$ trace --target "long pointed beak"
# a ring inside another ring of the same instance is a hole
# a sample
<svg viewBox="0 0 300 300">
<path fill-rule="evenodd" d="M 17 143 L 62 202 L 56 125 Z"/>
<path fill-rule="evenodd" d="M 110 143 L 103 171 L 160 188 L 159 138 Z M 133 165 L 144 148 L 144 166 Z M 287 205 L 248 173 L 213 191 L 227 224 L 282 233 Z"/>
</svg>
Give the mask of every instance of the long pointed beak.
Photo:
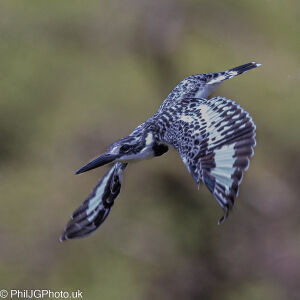
<svg viewBox="0 0 300 300">
<path fill-rule="evenodd" d="M 115 160 L 119 157 L 118 155 L 108 154 L 104 154 L 91 161 L 82 167 L 78 170 L 77 170 L 75 174 L 80 174 L 87 171 L 94 169 L 107 164 L 114 161 Z"/>
</svg>

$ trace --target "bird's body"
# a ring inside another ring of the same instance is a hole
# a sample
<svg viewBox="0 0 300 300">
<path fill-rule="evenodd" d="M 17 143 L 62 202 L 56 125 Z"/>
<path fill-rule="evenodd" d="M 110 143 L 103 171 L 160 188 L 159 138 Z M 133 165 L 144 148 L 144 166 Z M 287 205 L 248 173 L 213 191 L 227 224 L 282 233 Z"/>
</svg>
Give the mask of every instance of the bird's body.
<svg viewBox="0 0 300 300">
<path fill-rule="evenodd" d="M 128 162 L 159 156 L 167 152 L 170 147 L 174 147 L 180 155 L 184 163 L 198 185 L 203 181 L 225 212 L 224 216 L 221 221 L 226 218 L 229 211 L 233 206 L 243 174 L 249 165 L 249 159 L 253 154 L 253 148 L 255 144 L 255 126 L 249 114 L 233 101 L 222 97 L 207 99 L 208 95 L 212 92 L 225 80 L 245 72 L 260 65 L 255 63 L 249 63 L 224 72 L 195 75 L 188 77 L 178 84 L 171 92 L 154 115 L 135 129 L 130 135 L 117 141 L 110 146 L 105 153 L 78 170 L 77 174 L 82 173 L 111 162 L 117 162 L 106 174 L 89 197 L 73 215 L 60 239 L 62 240 L 86 236 L 99 227 L 109 213 L 111 205 L 120 192 L 122 174 Z M 109 205 L 106 200 L 110 198 Z"/>
</svg>

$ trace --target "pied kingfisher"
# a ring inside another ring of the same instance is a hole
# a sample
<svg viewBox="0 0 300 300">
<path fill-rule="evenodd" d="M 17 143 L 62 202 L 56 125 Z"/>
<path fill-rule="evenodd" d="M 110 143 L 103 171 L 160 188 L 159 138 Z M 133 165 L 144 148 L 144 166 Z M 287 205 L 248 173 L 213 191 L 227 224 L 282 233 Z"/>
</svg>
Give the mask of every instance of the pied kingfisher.
<svg viewBox="0 0 300 300">
<path fill-rule="evenodd" d="M 79 169 L 76 175 L 109 163 L 115 163 L 98 183 L 89 196 L 72 215 L 60 238 L 61 241 L 74 238 L 80 238 L 88 235 L 97 229 L 104 221 L 108 215 L 113 204 L 121 189 L 123 171 L 126 167 L 128 162 L 153 157 L 160 156 L 168 151 L 169 147 L 174 147 L 180 155 L 184 163 L 199 187 L 201 179 L 225 212 L 219 223 L 223 222 L 234 204 L 244 172 L 249 167 L 249 159 L 253 154 L 253 149 L 256 143 L 255 138 L 255 125 L 247 112 L 233 101 L 224 97 L 206 98 L 224 81 L 261 65 L 257 63 L 251 62 L 223 72 L 194 75 L 187 77 L 174 88 L 154 115 L 135 129 L 129 136 L 120 139 L 109 146 L 106 152 Z"/>
</svg>

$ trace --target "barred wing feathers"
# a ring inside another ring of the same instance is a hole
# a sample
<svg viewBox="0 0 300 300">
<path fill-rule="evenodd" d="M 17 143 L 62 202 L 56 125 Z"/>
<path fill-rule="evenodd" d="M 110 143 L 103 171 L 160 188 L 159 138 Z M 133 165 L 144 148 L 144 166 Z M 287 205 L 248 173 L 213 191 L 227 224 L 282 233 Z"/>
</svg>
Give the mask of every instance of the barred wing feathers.
<svg viewBox="0 0 300 300">
<path fill-rule="evenodd" d="M 113 165 L 99 182 L 85 201 L 81 205 L 71 216 L 71 218 L 60 237 L 60 241 L 64 241 L 64 240 L 84 237 L 95 231 L 104 222 L 110 211 L 115 199 L 119 195 L 122 183 L 123 172 L 127 164 L 123 163 L 117 163 Z"/>
<path fill-rule="evenodd" d="M 249 168 L 249 158 L 254 154 L 253 149 L 256 143 L 255 138 L 255 126 L 249 114 L 233 101 L 222 97 L 216 97 L 208 100 L 196 98 L 182 100 L 181 103 L 172 108 L 176 111 L 178 117 L 165 133 L 166 142 L 170 143 L 176 148 L 185 164 L 199 186 L 201 179 L 224 210 L 224 215 L 219 221 L 219 223 L 223 222 L 226 218 L 230 209 L 233 207 L 235 199 L 238 195 L 239 186 L 242 180 L 244 172 Z"/>
</svg>

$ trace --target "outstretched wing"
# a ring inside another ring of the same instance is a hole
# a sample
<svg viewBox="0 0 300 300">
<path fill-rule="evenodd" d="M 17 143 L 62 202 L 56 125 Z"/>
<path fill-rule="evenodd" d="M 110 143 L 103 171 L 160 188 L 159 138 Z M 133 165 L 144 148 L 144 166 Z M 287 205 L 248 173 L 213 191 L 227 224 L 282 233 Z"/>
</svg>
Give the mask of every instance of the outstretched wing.
<svg viewBox="0 0 300 300">
<path fill-rule="evenodd" d="M 255 138 L 255 126 L 249 114 L 233 101 L 222 97 L 216 97 L 208 100 L 196 98 L 182 100 L 182 102 L 171 108 L 171 114 L 177 116 L 164 134 L 165 141 L 176 148 L 185 164 L 199 186 L 200 178 L 209 189 L 225 212 L 224 216 L 218 221 L 221 222 L 227 217 L 229 210 L 234 206 L 234 201 L 238 194 L 239 186 L 242 180 L 244 171 L 246 171 L 249 165 L 249 158 L 254 155 L 253 149 L 256 143 Z"/>
<path fill-rule="evenodd" d="M 64 240 L 84 237 L 95 231 L 104 221 L 108 215 L 115 200 L 120 192 L 122 182 L 123 172 L 127 164 L 125 163 L 117 163 L 113 165 L 99 182 L 88 197 L 75 212 L 71 215 L 71 219 L 66 226 L 63 233 L 60 237 L 60 241 L 64 241 Z"/>
</svg>

